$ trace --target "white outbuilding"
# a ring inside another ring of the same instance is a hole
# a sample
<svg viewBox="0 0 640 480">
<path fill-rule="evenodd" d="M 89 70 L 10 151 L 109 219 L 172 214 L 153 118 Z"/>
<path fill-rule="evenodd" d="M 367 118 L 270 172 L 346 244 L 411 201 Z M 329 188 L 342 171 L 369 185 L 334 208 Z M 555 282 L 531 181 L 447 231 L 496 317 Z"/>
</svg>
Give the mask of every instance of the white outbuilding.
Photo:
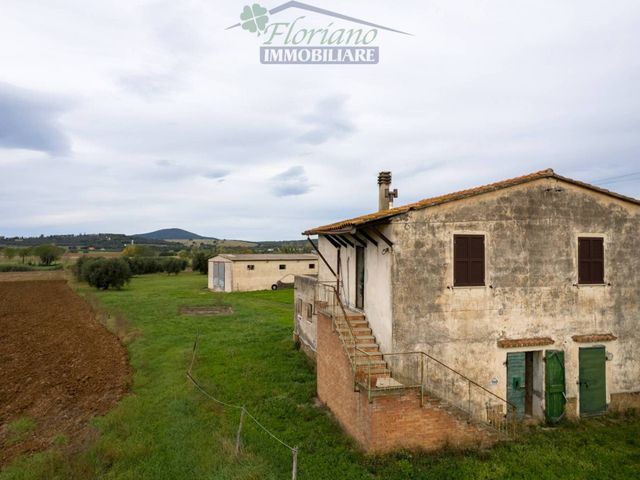
<svg viewBox="0 0 640 480">
<path fill-rule="evenodd" d="M 236 291 L 274 290 L 293 286 L 295 275 L 311 275 L 316 274 L 318 267 L 318 257 L 314 254 L 221 254 L 208 260 L 208 286 L 209 290 L 229 292 Z"/>
</svg>

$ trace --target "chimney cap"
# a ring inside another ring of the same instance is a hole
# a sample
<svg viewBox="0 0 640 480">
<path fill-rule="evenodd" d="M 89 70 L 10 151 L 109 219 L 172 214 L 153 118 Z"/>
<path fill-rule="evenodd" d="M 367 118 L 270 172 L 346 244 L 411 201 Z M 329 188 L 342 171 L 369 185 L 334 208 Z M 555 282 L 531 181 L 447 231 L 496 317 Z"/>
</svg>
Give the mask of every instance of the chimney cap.
<svg viewBox="0 0 640 480">
<path fill-rule="evenodd" d="M 378 175 L 378 183 L 379 185 L 386 184 L 391 184 L 392 176 L 390 171 L 380 171 Z"/>
</svg>

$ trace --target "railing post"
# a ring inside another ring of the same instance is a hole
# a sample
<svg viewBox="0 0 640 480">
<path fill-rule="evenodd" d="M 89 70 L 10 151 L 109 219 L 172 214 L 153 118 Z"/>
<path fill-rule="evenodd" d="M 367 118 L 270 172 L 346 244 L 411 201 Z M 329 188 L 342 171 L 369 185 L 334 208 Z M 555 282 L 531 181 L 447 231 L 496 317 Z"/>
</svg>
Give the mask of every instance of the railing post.
<svg viewBox="0 0 640 480">
<path fill-rule="evenodd" d="M 468 385 L 468 408 L 469 416 L 470 420 L 472 418 L 471 405 L 471 382 L 468 380 L 467 379 Z"/>
</svg>

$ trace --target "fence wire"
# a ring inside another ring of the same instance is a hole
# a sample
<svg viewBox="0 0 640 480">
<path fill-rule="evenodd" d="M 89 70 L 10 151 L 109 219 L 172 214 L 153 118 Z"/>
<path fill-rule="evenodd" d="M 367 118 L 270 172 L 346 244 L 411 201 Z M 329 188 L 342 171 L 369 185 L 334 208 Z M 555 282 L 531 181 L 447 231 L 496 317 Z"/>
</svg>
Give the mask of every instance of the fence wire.
<svg viewBox="0 0 640 480">
<path fill-rule="evenodd" d="M 186 373 L 187 377 L 193 384 L 204 396 L 222 406 L 239 410 L 241 411 L 241 418 L 236 440 L 236 452 L 239 453 L 240 443 L 240 434 L 242 429 L 243 419 L 245 415 L 250 419 L 262 430 L 273 439 L 291 451 L 292 455 L 292 480 L 297 480 L 297 475 L 298 455 L 299 449 L 288 444 L 282 440 L 266 427 L 253 415 L 247 410 L 245 406 L 226 402 L 217 398 L 210 393 L 193 377 L 192 372 L 196 356 L 199 337 L 199 332 L 195 338 L 192 351 L 192 357 L 189 368 Z"/>
</svg>

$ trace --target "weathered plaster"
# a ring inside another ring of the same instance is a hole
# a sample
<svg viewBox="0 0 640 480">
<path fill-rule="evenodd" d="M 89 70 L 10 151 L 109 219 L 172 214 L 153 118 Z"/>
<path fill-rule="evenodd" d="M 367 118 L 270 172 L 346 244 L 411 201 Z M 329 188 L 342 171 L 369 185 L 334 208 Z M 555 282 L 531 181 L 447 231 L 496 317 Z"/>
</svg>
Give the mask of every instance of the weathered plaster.
<svg viewBox="0 0 640 480">
<path fill-rule="evenodd" d="M 558 349 L 565 351 L 567 397 L 578 397 L 578 348 L 590 346 L 574 342 L 571 335 L 612 332 L 619 339 L 606 343 L 607 351 L 614 355 L 607 363 L 607 394 L 640 390 L 640 369 L 638 324 L 640 320 L 640 206 L 553 179 L 544 179 L 503 190 L 422 210 L 413 211 L 395 218 L 392 223 L 395 244 L 392 266 L 393 351 L 424 350 L 500 395 L 506 396 L 506 369 L 504 363 L 507 351 L 532 351 Z M 486 287 L 453 288 L 453 236 L 457 233 L 481 233 L 485 235 Z M 605 242 L 605 286 L 577 286 L 577 238 L 584 234 L 604 236 Z M 515 349 L 498 349 L 496 341 L 502 338 L 552 337 L 555 345 Z"/>
</svg>

